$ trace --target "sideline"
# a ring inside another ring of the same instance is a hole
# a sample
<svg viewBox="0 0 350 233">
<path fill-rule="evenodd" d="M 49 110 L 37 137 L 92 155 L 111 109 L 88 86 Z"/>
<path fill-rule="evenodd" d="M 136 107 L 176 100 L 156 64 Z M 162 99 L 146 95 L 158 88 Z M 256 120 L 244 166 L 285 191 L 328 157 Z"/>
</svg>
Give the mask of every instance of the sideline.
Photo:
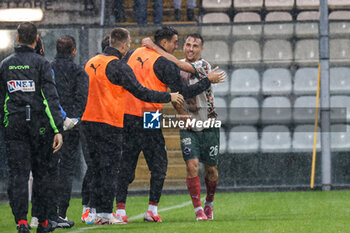
<svg viewBox="0 0 350 233">
<path fill-rule="evenodd" d="M 159 209 L 158 212 L 163 212 L 180 208 L 187 206 L 192 204 L 192 201 L 188 201 L 178 205 L 172 206 L 165 208 Z M 83 232 L 87 230 L 94 229 L 101 227 L 103 226 L 93 226 L 91 227 L 85 227 L 75 230 L 71 231 L 67 231 L 67 233 L 79 233 Z M 142 214 L 141 214 L 131 217 L 127 218 L 131 221 L 138 219 L 139 219 L 143 218 L 144 214 L 143 212 Z M 206 198 L 204 197 L 200 200 L 202 201 Z"/>
</svg>

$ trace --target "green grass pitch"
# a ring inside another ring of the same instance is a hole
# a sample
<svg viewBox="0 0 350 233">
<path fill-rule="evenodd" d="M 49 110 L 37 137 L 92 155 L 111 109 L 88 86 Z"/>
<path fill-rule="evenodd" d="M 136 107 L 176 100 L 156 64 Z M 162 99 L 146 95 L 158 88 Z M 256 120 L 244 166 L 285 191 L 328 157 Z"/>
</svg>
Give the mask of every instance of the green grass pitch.
<svg viewBox="0 0 350 233">
<path fill-rule="evenodd" d="M 87 233 L 95 232 L 102 233 L 123 232 L 136 233 L 154 232 L 158 233 L 177 232 L 240 232 L 258 232 L 279 233 L 283 232 L 308 233 L 350 232 L 350 191 L 333 191 L 327 192 L 314 191 L 310 192 L 287 192 L 223 193 L 216 194 L 214 208 L 214 221 L 208 221 L 196 222 L 194 212 L 189 195 L 166 195 L 162 196 L 159 209 L 164 223 L 144 223 L 142 216 L 148 205 L 148 196 L 132 196 L 128 198 L 127 207 L 127 213 L 132 222 L 125 225 L 116 225 L 100 226 L 83 224 L 80 220 L 82 208 L 80 199 L 72 199 L 67 216 L 77 224 L 71 229 L 59 229 L 54 232 Z M 16 232 L 14 220 L 10 207 L 7 203 L 1 203 L 0 208 L 0 232 L 5 233 Z"/>
</svg>

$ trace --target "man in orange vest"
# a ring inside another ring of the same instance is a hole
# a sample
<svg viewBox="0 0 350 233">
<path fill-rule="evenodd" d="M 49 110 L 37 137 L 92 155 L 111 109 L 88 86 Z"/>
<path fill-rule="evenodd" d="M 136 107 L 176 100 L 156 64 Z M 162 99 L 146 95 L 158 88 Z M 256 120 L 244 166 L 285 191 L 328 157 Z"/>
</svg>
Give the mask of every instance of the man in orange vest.
<svg viewBox="0 0 350 233">
<path fill-rule="evenodd" d="M 149 207 L 144 216 L 144 221 L 155 222 L 162 222 L 161 218 L 157 210 L 167 170 L 167 156 L 164 138 L 161 130 L 158 126 L 153 129 L 144 129 L 152 124 L 144 125 L 147 113 L 152 113 L 151 121 L 159 117 L 162 104 L 153 104 L 138 100 L 128 92 L 125 109 L 124 132 L 129 139 L 124 141 L 120 172 L 118 178 L 118 185 L 116 198 L 117 202 L 117 207 L 116 216 L 125 222 L 128 222 L 125 209 L 128 187 L 130 183 L 134 180 L 136 167 L 139 154 L 142 150 L 151 173 Z M 154 90 L 163 91 L 170 87 L 172 91 L 179 91 L 186 98 L 195 96 L 199 94 L 210 87 L 210 83 L 222 82 L 225 77 L 225 73 L 211 73 L 208 78 L 204 78 L 195 85 L 187 86 L 180 75 L 180 70 L 176 64 L 168 60 L 154 50 L 142 47 L 124 57 L 134 72 L 139 82 L 146 87 Z M 168 26 L 156 31 L 155 36 L 155 41 L 161 48 L 169 53 L 173 53 L 177 47 L 178 33 L 174 28 Z"/>
<path fill-rule="evenodd" d="M 137 97 L 145 101 L 163 103 L 174 101 L 179 103 L 183 103 L 183 97 L 177 93 L 160 92 L 150 90 L 140 85 L 130 67 L 125 63 L 120 60 L 130 48 L 130 36 L 129 31 L 123 28 L 116 28 L 111 31 L 109 46 L 105 48 L 104 52 L 95 56 L 88 61 L 85 66 L 85 70 L 89 76 L 89 90 L 87 104 L 82 118 L 82 122 L 85 132 L 89 152 L 93 163 L 90 164 L 92 172 L 92 177 L 91 186 L 95 188 L 90 192 L 90 212 L 85 221 L 88 224 L 117 224 L 124 223 L 113 216 L 113 201 L 115 193 L 115 183 L 121 157 L 123 138 L 123 127 L 124 113 L 126 102 L 126 93 L 128 91 Z"/>
</svg>

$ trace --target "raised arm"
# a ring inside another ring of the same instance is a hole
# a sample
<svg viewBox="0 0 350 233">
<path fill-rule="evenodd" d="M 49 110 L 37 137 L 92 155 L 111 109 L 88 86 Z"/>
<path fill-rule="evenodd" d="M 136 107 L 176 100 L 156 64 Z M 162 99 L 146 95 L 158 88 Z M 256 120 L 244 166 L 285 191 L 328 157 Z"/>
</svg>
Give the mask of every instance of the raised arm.
<svg viewBox="0 0 350 233">
<path fill-rule="evenodd" d="M 193 67 L 190 63 L 179 60 L 174 56 L 173 55 L 168 53 L 155 44 L 149 37 L 142 39 L 142 45 L 154 50 L 158 53 L 165 57 L 167 59 L 173 62 L 182 70 L 187 71 L 185 72 L 195 73 L 195 69 Z"/>
</svg>

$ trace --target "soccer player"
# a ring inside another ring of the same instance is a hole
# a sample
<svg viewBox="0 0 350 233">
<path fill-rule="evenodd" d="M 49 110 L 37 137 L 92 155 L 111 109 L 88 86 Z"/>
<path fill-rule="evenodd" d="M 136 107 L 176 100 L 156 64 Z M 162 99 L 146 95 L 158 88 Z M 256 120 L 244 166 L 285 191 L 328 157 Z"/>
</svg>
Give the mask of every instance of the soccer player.
<svg viewBox="0 0 350 233">
<path fill-rule="evenodd" d="M 142 150 L 151 173 L 149 203 L 149 207 L 144 216 L 144 220 L 150 222 L 162 222 L 161 216 L 158 213 L 158 206 L 167 170 L 167 156 L 164 138 L 161 129 L 143 129 L 143 111 L 160 111 L 162 108 L 162 104 L 151 104 L 140 101 L 128 94 L 125 112 L 124 132 L 129 139 L 124 141 L 123 148 L 120 172 L 118 178 L 118 185 L 116 198 L 117 204 L 117 208 L 116 215 L 121 218 L 124 222 L 128 222 L 125 207 L 129 184 L 134 180 L 136 167 L 139 154 Z M 165 90 L 168 86 L 173 91 L 179 91 L 186 98 L 196 96 L 209 88 L 211 82 L 221 82 L 225 78 L 225 74 L 212 72 L 209 76 L 202 79 L 196 84 L 188 87 L 180 76 L 180 70 L 176 64 L 170 61 L 154 50 L 142 47 L 128 54 L 125 59 L 133 70 L 139 82 L 147 87 L 151 89 L 160 91 Z M 174 28 L 167 26 L 156 31 L 155 36 L 155 43 L 165 51 L 169 53 L 173 53 L 177 47 L 178 33 Z"/>
<path fill-rule="evenodd" d="M 48 174 L 49 164 L 53 157 L 52 153 L 59 151 L 63 143 L 62 135 L 63 127 L 63 123 L 61 111 L 59 107 L 59 99 L 52 73 L 50 63 L 42 56 L 35 53 L 34 49 L 39 38 L 36 26 L 27 22 L 19 25 L 17 29 L 17 40 L 20 46 L 15 48 L 15 52 L 0 63 L 0 100 L 4 107 L 1 114 L 5 129 L 5 142 L 8 159 L 9 175 L 8 194 L 11 208 L 18 226 L 18 232 L 30 232 L 27 220 L 28 204 L 28 183 L 29 175 L 31 168 L 34 177 L 33 190 L 38 198 L 37 215 L 39 222 L 37 232 L 48 232 L 53 231 L 58 224 L 48 220 L 47 211 L 49 204 L 49 196 L 54 192 L 50 188 L 51 178 Z"/>
<path fill-rule="evenodd" d="M 189 127 L 180 130 L 181 147 L 184 159 L 186 163 L 187 175 L 186 182 L 192 201 L 195 211 L 197 221 L 206 220 L 213 220 L 213 206 L 214 196 L 218 180 L 218 173 L 217 169 L 219 145 L 219 128 L 212 127 L 210 128 Z M 200 56 L 203 50 L 204 40 L 200 34 L 189 34 L 186 38 L 183 48 L 185 55 L 185 59 L 178 61 L 172 54 L 167 54 L 158 47 L 148 38 L 143 40 L 143 44 L 156 50 L 164 55 L 164 56 L 178 64 L 180 68 L 188 71 L 181 71 L 181 76 L 188 85 L 192 85 L 207 77 L 211 69 L 210 64 Z M 176 110 L 184 117 L 183 120 L 191 119 L 203 121 L 210 119 L 216 119 L 217 115 L 215 111 L 213 89 L 210 87 L 200 94 L 192 98 L 187 98 L 184 106 L 175 105 Z M 205 181 L 207 193 L 204 210 L 203 209 L 200 198 L 200 189 L 201 187 L 198 172 L 199 162 L 204 163 L 205 173 Z"/>
<path fill-rule="evenodd" d="M 123 28 L 114 28 L 110 33 L 110 37 L 109 46 L 106 47 L 103 54 L 99 54 L 89 60 L 85 65 L 85 69 L 89 76 L 89 90 L 87 104 L 82 119 L 90 157 L 92 161 L 89 168 L 92 172 L 92 185 L 93 189 L 90 190 L 90 212 L 85 222 L 88 224 L 120 224 L 124 222 L 113 216 L 113 201 L 115 194 L 115 184 L 119 167 L 123 141 L 123 133 L 125 105 L 129 104 L 126 100 L 126 91 L 145 101 L 161 103 L 174 102 L 182 103 L 183 99 L 182 95 L 175 93 L 152 91 L 140 85 L 130 67 L 119 59 L 129 50 L 131 41 L 129 31 Z"/>
</svg>

